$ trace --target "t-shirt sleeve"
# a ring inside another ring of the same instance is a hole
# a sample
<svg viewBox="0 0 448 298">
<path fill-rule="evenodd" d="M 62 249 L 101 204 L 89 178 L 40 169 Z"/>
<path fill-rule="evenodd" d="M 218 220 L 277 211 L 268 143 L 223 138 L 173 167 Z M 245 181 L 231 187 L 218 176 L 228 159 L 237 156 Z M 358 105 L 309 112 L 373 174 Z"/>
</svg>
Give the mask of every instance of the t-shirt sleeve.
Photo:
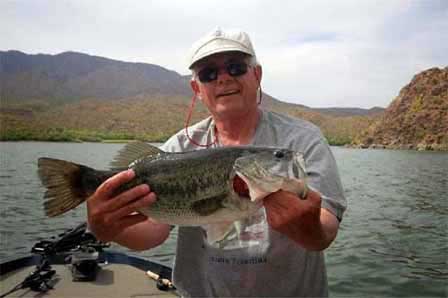
<svg viewBox="0 0 448 298">
<path fill-rule="evenodd" d="M 328 210 L 337 217 L 340 222 L 347 205 L 335 159 L 331 150 L 326 141 L 323 139 L 316 139 L 307 149 L 305 153 L 305 163 L 307 175 L 308 175 L 307 180 L 309 187 L 320 193 L 322 198 L 322 207 Z"/>
<path fill-rule="evenodd" d="M 171 136 L 165 143 L 160 146 L 160 149 L 166 152 L 182 152 L 191 150 L 191 148 L 188 148 L 188 142 L 187 142 L 184 134 L 183 131 L 179 131 L 179 132 Z"/>
<path fill-rule="evenodd" d="M 178 152 L 182 150 L 182 147 L 178 138 L 177 135 L 173 135 L 163 144 L 160 147 L 160 149 L 166 152 Z"/>
</svg>

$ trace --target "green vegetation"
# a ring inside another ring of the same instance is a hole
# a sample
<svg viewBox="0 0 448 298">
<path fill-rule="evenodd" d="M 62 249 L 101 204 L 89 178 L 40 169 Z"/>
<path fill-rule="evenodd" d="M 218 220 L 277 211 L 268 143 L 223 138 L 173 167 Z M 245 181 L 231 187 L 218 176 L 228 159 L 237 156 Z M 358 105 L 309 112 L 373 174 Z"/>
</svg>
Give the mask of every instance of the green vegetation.
<svg viewBox="0 0 448 298">
<path fill-rule="evenodd" d="M 136 140 L 140 140 L 150 142 L 165 142 L 169 137 L 169 135 L 163 136 L 160 135 L 154 136 L 146 134 L 141 134 L 137 135 L 108 132 L 110 133 L 92 131 L 90 132 L 84 130 L 82 131 L 60 128 L 56 128 L 43 131 L 34 131 L 25 129 L 9 130 L 0 132 L 0 141 L 38 141 L 61 142 L 92 142 L 115 143 L 125 143 Z M 343 146 L 351 143 L 352 139 L 348 137 L 341 137 L 325 136 L 329 144 L 335 146 Z"/>
<path fill-rule="evenodd" d="M 4 105 L 0 111 L 0 141 L 42 141 L 65 142 L 127 142 L 131 140 L 142 140 L 152 142 L 163 142 L 176 132 L 183 128 L 186 115 L 189 107 L 187 98 L 183 100 L 176 98 L 141 98 L 143 99 L 108 101 L 88 100 L 62 105 L 50 105 L 46 103 L 35 102 L 18 105 Z M 334 117 L 314 112 L 305 111 L 299 108 L 292 109 L 287 105 L 276 104 L 268 108 L 274 111 L 309 120 L 321 128 L 330 145 L 341 145 L 350 144 L 360 128 L 367 128 L 371 120 L 367 117 Z M 194 111 L 190 125 L 208 116 L 208 112 L 199 102 Z"/>
<path fill-rule="evenodd" d="M 414 113 L 413 114 L 421 112 L 424 106 L 424 96 L 420 94 L 416 96 L 412 102 L 409 111 L 410 109 L 410 113 Z"/>
<path fill-rule="evenodd" d="M 325 136 L 329 144 L 333 146 L 342 146 L 351 144 L 353 140 L 348 136 L 335 136 L 337 137 L 329 136 Z"/>
<path fill-rule="evenodd" d="M 122 132 L 104 132 L 84 130 L 67 129 L 58 127 L 59 128 L 52 128 L 41 130 L 26 128 L 20 128 L 4 130 L 0 130 L 0 141 L 39 141 L 62 142 L 97 142 L 120 143 L 128 142 L 132 140 L 139 140 L 151 142 L 161 142 L 167 139 L 170 135 L 161 135 L 121 133 Z"/>
<path fill-rule="evenodd" d="M 124 143 L 135 140 L 140 140 L 150 142 L 164 142 L 169 138 L 171 134 L 138 134 L 114 132 L 104 132 L 85 130 L 68 129 L 59 127 L 40 130 L 25 128 L 19 128 L 4 130 L 0 130 L 0 141 L 38 141 L 61 142 L 93 142 L 116 143 Z M 330 145 L 341 146 L 352 143 L 352 139 L 347 136 L 338 136 L 326 135 L 325 137 Z"/>
</svg>

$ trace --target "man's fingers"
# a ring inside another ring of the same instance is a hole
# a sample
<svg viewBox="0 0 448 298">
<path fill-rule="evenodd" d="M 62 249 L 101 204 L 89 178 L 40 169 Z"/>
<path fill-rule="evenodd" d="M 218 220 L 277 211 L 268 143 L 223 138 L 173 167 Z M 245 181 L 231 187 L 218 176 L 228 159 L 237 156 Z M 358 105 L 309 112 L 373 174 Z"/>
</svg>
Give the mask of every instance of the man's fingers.
<svg viewBox="0 0 448 298">
<path fill-rule="evenodd" d="M 321 201 L 321 196 L 318 192 L 314 191 L 313 191 L 309 189 L 307 193 L 307 195 L 305 199 L 308 200 L 314 204 L 318 204 L 320 207 Z"/>
<path fill-rule="evenodd" d="M 150 193 L 142 197 L 137 200 L 133 201 L 122 207 L 121 207 L 115 211 L 108 214 L 106 220 L 111 223 L 116 222 L 114 221 L 120 220 L 125 217 L 136 211 L 140 208 L 147 206 L 155 202 L 156 198 L 156 197 L 155 193 Z"/>
<path fill-rule="evenodd" d="M 124 192 L 118 195 L 108 202 L 106 210 L 110 212 L 114 211 L 121 208 L 126 205 L 135 200 L 148 194 L 150 190 L 149 186 L 145 184 L 142 184 Z"/>
<path fill-rule="evenodd" d="M 147 217 L 141 214 L 131 214 L 133 215 L 128 215 L 121 219 L 119 223 L 117 223 L 117 226 L 118 230 L 122 230 L 128 227 L 144 221 L 148 219 Z"/>
<path fill-rule="evenodd" d="M 115 175 L 108 179 L 99 186 L 96 192 L 99 198 L 103 199 L 107 199 L 113 195 L 117 188 L 123 184 L 128 182 L 132 180 L 135 176 L 135 172 L 133 170 L 129 169 L 129 170 L 121 172 Z"/>
</svg>

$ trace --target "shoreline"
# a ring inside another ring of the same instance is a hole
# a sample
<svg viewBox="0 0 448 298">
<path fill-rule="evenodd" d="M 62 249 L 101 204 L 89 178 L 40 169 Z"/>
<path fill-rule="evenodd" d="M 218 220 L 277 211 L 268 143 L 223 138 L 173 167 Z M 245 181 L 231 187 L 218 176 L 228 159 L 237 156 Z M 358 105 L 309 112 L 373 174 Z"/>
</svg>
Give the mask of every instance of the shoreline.
<svg viewBox="0 0 448 298">
<path fill-rule="evenodd" d="M 409 144 L 391 145 L 373 144 L 368 146 L 363 144 L 343 144 L 337 143 L 335 144 L 329 143 L 330 146 L 335 147 L 340 147 L 349 149 L 372 150 L 399 150 L 418 151 L 441 152 L 448 152 L 448 144 Z M 5 142 L 37 142 L 60 143 L 93 143 L 116 144 L 124 144 L 136 141 L 140 141 L 148 143 L 163 143 L 167 140 L 159 140 L 161 139 L 153 140 L 131 139 L 111 139 L 95 140 L 97 139 L 89 140 L 82 140 L 78 139 L 70 140 L 60 139 L 62 140 L 42 139 L 2 139 L 0 143 Z"/>
<path fill-rule="evenodd" d="M 391 145 L 375 144 L 368 145 L 360 144 L 352 144 L 344 145 L 344 147 L 354 149 L 362 149 L 379 150 L 377 149 L 384 150 L 398 150 L 421 151 L 425 151 L 444 152 L 448 152 L 448 144 L 430 144 L 420 143 L 418 144 L 395 144 Z"/>
<path fill-rule="evenodd" d="M 11 140 L 5 139 L 4 140 L 0 140 L 0 143 L 5 142 L 38 142 L 59 143 L 96 143 L 115 144 L 119 144 L 123 143 L 123 144 L 136 141 L 140 141 L 150 143 L 162 143 L 166 141 L 161 140 L 154 140 L 156 141 L 149 140 L 129 139 L 119 140 L 121 139 L 116 139 L 94 140 L 56 140 L 34 139 L 15 139 Z"/>
</svg>

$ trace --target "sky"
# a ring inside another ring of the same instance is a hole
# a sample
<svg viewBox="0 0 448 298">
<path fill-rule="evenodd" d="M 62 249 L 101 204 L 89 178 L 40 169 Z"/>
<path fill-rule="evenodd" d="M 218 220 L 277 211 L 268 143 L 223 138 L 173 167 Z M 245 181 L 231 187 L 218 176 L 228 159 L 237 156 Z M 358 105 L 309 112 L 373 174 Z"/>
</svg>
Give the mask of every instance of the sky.
<svg viewBox="0 0 448 298">
<path fill-rule="evenodd" d="M 17 50 L 30 54 L 56 54 L 67 51 L 74 51 L 123 61 L 153 63 L 182 74 L 188 74 L 187 56 L 192 43 L 217 27 L 225 29 L 241 29 L 250 35 L 259 61 L 263 68 L 262 90 L 283 101 L 315 107 L 387 107 L 414 75 L 430 67 L 444 67 L 448 65 L 448 0 L 327 0 L 227 0 L 223 1 L 203 0 L 143 0 L 139 1 L 111 0 L 0 0 L 0 51 Z"/>
</svg>

